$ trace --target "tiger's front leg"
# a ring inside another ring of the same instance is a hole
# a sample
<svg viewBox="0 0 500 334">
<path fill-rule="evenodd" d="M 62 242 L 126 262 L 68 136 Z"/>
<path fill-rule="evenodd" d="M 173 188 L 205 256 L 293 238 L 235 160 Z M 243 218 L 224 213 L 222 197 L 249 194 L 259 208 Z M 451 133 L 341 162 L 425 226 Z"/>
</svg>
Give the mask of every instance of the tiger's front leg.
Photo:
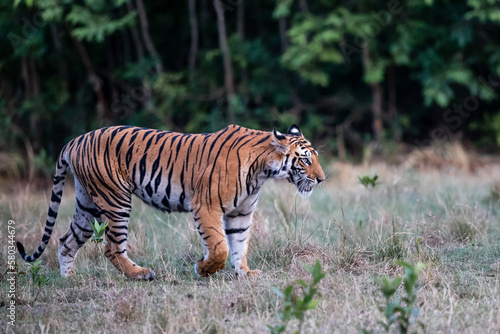
<svg viewBox="0 0 500 334">
<path fill-rule="evenodd" d="M 195 220 L 198 231 L 202 239 L 206 252 L 204 258 L 195 264 L 195 272 L 201 276 L 206 277 L 224 268 L 228 256 L 229 250 L 226 240 L 222 220 L 222 213 L 214 212 L 208 212 L 208 210 L 204 210 L 195 214 Z"/>
<path fill-rule="evenodd" d="M 237 275 L 244 277 L 247 276 L 259 276 L 262 272 L 259 270 L 250 270 L 247 263 L 247 255 L 253 215 L 253 211 L 246 213 L 240 213 L 232 215 L 230 214 L 225 216 L 225 228 L 226 238 L 228 242 L 231 255 L 232 264 Z"/>
</svg>

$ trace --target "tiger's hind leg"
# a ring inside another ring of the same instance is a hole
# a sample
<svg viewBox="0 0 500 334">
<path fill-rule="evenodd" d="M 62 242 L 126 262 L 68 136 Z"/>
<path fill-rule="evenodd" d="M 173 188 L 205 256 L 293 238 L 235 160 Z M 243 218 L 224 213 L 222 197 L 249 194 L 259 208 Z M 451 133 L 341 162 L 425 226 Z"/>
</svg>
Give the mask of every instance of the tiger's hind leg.
<svg viewBox="0 0 500 334">
<path fill-rule="evenodd" d="M 123 211 L 119 214 L 122 216 L 127 215 L 126 219 L 116 217 L 116 213 L 107 213 L 106 216 L 108 219 L 108 226 L 106 230 L 106 238 L 108 242 L 105 248 L 105 255 L 119 271 L 123 272 L 127 277 L 137 279 L 151 280 L 155 278 L 155 272 L 151 269 L 139 266 L 130 259 L 127 254 L 128 219 L 130 213 L 129 209 L 127 213 Z"/>
<path fill-rule="evenodd" d="M 60 267 L 61 276 L 64 277 L 74 276 L 75 272 L 74 263 L 78 251 L 88 239 L 92 236 L 93 232 L 90 223 L 94 221 L 94 217 L 98 217 L 98 208 L 86 191 L 75 177 L 76 209 L 68 231 L 60 238 L 58 256 Z"/>
<path fill-rule="evenodd" d="M 101 197 L 95 196 L 94 200 L 102 211 L 104 216 L 108 223 L 106 230 L 106 237 L 107 243 L 105 249 L 105 255 L 119 271 L 123 272 L 128 278 L 150 280 L 155 278 L 155 272 L 149 268 L 141 267 L 134 263 L 127 255 L 127 247 L 128 227 L 131 209 L 131 194 L 123 193 L 119 195 L 116 192 L 113 196 L 113 200 L 117 202 L 117 205 L 112 205 Z"/>
</svg>

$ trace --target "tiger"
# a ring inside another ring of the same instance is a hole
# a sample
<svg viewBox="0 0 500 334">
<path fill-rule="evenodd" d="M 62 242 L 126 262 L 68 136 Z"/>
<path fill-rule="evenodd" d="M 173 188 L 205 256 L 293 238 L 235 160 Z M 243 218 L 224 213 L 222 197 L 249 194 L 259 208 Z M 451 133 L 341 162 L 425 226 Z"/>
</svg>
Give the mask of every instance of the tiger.
<svg viewBox="0 0 500 334">
<path fill-rule="evenodd" d="M 36 260 L 43 253 L 51 238 L 62 196 L 68 167 L 74 175 L 76 207 L 69 229 L 59 240 L 58 255 L 61 277 L 75 276 L 75 259 L 78 251 L 93 234 L 91 222 L 108 223 L 104 233 L 106 238 L 105 255 L 120 272 L 132 279 L 150 280 L 155 278 L 155 272 L 150 268 L 137 266 L 127 255 L 127 239 L 133 194 L 147 204 L 164 212 L 191 212 L 205 250 L 203 258 L 195 263 L 195 271 L 199 276 L 206 277 L 224 268 L 229 254 L 237 277 L 260 276 L 260 269 L 250 270 L 247 261 L 247 254 L 253 215 L 257 205 L 261 188 L 267 179 L 286 179 L 295 186 L 301 196 L 307 197 L 312 193 L 313 187 L 326 179 L 318 158 L 318 153 L 304 137 L 299 127 L 293 124 L 285 135 L 275 129 L 269 132 L 254 130 L 232 124 L 215 133 L 189 134 L 130 126 L 112 126 L 92 131 L 74 138 L 65 145 L 59 155 L 53 179 L 53 186 L 44 233 L 38 248 L 32 256 L 26 255 L 24 247 L 18 240 L 16 244 L 21 257 L 28 262 Z"/>
</svg>

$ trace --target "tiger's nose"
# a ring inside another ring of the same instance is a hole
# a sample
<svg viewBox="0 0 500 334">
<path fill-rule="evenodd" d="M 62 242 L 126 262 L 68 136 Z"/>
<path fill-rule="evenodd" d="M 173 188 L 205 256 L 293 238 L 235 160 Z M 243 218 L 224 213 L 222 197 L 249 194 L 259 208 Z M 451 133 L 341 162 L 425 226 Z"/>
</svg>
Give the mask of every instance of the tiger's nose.
<svg viewBox="0 0 500 334">
<path fill-rule="evenodd" d="M 317 177 L 317 182 L 318 184 L 323 182 L 324 180 L 324 178 Z"/>
</svg>

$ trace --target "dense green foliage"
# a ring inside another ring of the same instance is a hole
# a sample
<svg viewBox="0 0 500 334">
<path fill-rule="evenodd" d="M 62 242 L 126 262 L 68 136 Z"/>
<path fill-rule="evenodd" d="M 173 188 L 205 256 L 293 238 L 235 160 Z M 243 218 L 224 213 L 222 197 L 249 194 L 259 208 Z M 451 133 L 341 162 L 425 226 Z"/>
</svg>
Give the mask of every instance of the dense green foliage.
<svg viewBox="0 0 500 334">
<path fill-rule="evenodd" d="M 162 2 L 83 0 L 19 0 L 13 1 L 0 0 L 0 32 L 4 37 L 0 42 L 0 145 L 3 150 L 24 150 L 28 138 L 36 154 L 52 158 L 69 138 L 94 128 L 112 124 L 129 124 L 188 132 L 215 131 L 232 122 L 254 128 L 269 129 L 275 126 L 283 130 L 292 123 L 300 124 L 304 133 L 327 152 L 336 154 L 340 144 L 350 153 L 356 153 L 373 140 L 403 141 L 415 145 L 428 145 L 431 141 L 460 137 L 485 149 L 497 149 L 500 144 L 500 14 L 500 0 L 462 0 L 314 1 L 301 0 L 253 1 L 235 0 Z M 219 4 L 225 20 L 219 23 L 215 4 Z"/>
</svg>

